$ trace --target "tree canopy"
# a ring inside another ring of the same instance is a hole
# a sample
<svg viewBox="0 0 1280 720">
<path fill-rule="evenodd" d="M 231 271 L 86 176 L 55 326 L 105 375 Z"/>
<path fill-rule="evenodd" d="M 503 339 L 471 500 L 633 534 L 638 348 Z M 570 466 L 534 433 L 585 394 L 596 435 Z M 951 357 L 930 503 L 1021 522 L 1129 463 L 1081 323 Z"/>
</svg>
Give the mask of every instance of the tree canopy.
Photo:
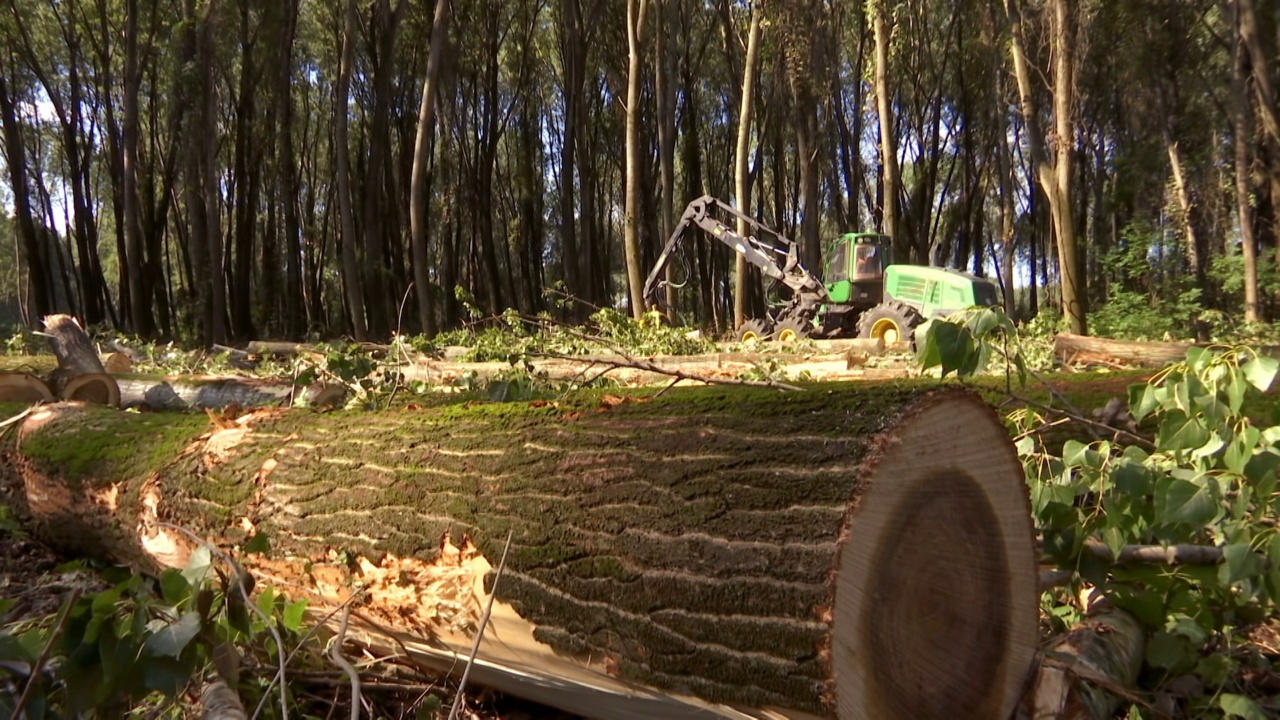
<svg viewBox="0 0 1280 720">
<path fill-rule="evenodd" d="M 820 267 L 827 240 L 854 229 L 889 232 L 897 261 L 962 268 L 998 281 L 1010 312 L 1029 319 L 1051 304 L 1079 331 L 1208 334 L 1213 325 L 1265 320 L 1280 313 L 1280 123 L 1276 12 L 1251 0 L 1006 0 L 1000 2 L 709 0 L 437 0 L 16 0 L 0 11 L 0 127 L 7 223 L 0 223 L 0 293 L 10 322 L 62 311 L 136 335 L 213 343 L 256 337 L 348 334 L 361 339 L 457 327 L 471 304 L 483 311 L 553 312 L 573 321 L 604 305 L 634 311 L 638 288 L 685 203 L 706 193 L 730 201 L 800 243 L 807 266 Z M 718 329 L 735 322 L 735 261 L 727 247 L 697 242 L 675 300 L 684 322 Z M 759 278 L 744 277 L 737 320 L 767 303 Z"/>
</svg>

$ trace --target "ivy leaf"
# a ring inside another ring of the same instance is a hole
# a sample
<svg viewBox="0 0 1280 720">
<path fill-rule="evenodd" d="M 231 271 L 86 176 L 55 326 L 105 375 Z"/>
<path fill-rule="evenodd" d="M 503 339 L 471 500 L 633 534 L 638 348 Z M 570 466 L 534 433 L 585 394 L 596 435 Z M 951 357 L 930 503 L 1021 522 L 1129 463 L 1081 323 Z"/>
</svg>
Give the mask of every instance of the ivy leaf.
<svg viewBox="0 0 1280 720">
<path fill-rule="evenodd" d="M 1255 357 L 1254 359 L 1243 365 L 1241 369 L 1247 381 L 1254 387 L 1262 392 L 1266 392 L 1270 387 L 1280 367 L 1280 360 L 1269 357 Z"/>
<path fill-rule="evenodd" d="M 1168 483 L 1156 496 L 1156 518 L 1158 523 L 1163 524 L 1188 523 L 1194 525 L 1205 525 L 1211 522 L 1217 514 L 1217 504 L 1207 486 L 1179 479 L 1170 479 Z"/>
<path fill-rule="evenodd" d="M 1222 693 L 1218 699 L 1218 704 L 1227 717 L 1243 718 L 1247 720 L 1267 720 L 1267 715 L 1256 701 L 1246 696 L 1232 693 Z"/>
<path fill-rule="evenodd" d="M 168 624 L 147 638 L 143 645 L 148 654 L 157 657 L 178 657 L 190 642 L 199 632 L 201 625 L 201 619 L 198 612 L 193 611 L 182 614 L 178 620 Z"/>
</svg>

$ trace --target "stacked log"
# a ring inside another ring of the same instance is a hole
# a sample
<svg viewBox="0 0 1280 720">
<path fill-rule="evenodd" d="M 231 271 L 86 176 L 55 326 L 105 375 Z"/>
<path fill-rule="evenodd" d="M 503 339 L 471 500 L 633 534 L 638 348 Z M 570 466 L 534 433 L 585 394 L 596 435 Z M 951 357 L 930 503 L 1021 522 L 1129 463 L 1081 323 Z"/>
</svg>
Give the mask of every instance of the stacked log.
<svg viewBox="0 0 1280 720">
<path fill-rule="evenodd" d="M 788 394 L 742 388 L 675 389 L 653 400 L 582 395 L 561 403 L 412 406 L 376 414 L 269 411 L 212 432 L 192 416 L 138 415 L 74 405 L 41 407 L 23 425 L 13 469 L 22 475 L 36 534 L 56 546 L 153 569 L 183 563 L 191 543 L 154 522 L 178 524 L 227 547 L 244 542 L 250 532 L 268 532 L 276 553 L 257 570 L 337 603 L 350 590 L 347 558 L 356 557 L 367 600 L 363 614 L 429 660 L 468 650 L 486 591 L 500 600 L 473 676 L 500 689 L 596 718 L 834 717 L 839 718 L 1006 718 L 1015 707 L 1037 647 L 1037 559 L 1022 469 L 1002 423 L 975 395 L 881 384 Z M 510 556 L 500 578 L 490 568 L 511 535 Z"/>
</svg>

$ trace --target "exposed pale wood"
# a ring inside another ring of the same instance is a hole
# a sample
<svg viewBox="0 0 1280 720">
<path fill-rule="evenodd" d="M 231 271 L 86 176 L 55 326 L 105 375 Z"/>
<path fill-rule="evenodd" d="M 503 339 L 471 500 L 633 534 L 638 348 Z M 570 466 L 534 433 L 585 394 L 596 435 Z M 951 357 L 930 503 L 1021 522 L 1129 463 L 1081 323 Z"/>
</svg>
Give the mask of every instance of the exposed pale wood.
<svg viewBox="0 0 1280 720">
<path fill-rule="evenodd" d="M 1044 651 L 1033 682 L 1018 710 L 1017 720 L 1110 720 L 1122 700 L 1142 701 L 1131 691 L 1142 665 L 1145 648 L 1145 630 L 1132 615 L 1105 602 L 1098 605 L 1085 622 L 1054 641 Z"/>
<path fill-rule="evenodd" d="M 105 372 L 112 374 L 118 374 L 130 372 L 133 367 L 133 362 L 129 355 L 121 352 L 111 352 L 102 355 L 100 359 L 103 365 Z"/>
<path fill-rule="evenodd" d="M 103 553 L 139 566 L 181 565 L 189 545 L 151 523 L 160 516 L 222 543 L 242 542 L 251 528 L 270 533 L 275 551 L 255 569 L 338 602 L 350 591 L 347 567 L 330 552 L 344 549 L 360 559 L 363 614 L 439 651 L 466 651 L 485 594 L 486 556 L 496 558 L 508 530 L 515 537 L 497 597 L 503 610 L 486 633 L 480 678 L 511 692 L 596 717 L 767 717 L 769 707 L 780 716 L 896 719 L 944 716 L 958 720 L 1008 717 L 1023 685 L 1037 641 L 1036 559 L 1025 482 L 1009 438 L 994 413 L 974 396 L 887 384 L 804 393 L 712 388 L 673 391 L 652 402 L 601 401 L 593 394 L 548 405 L 461 406 L 352 415 L 271 411 L 205 435 L 207 421 L 59 406 L 39 407 L 20 429 L 20 466 L 36 533 L 67 549 Z M 129 460 L 92 456 L 104 436 L 137 449 Z M 138 459 L 171 456 L 159 466 Z M 73 445 L 75 464 L 61 464 Z"/>
<path fill-rule="evenodd" d="M 269 406 L 305 405 L 311 407 L 328 407 L 341 406 L 349 393 L 344 386 L 318 383 L 307 386 L 296 386 L 286 381 L 210 376 L 153 377 L 142 376 L 117 377 L 122 408 L 144 407 L 154 410 L 216 409 L 236 405 L 246 408 Z"/>
<path fill-rule="evenodd" d="M 1060 333 L 1054 339 L 1055 355 L 1065 363 L 1085 363 L 1099 359 L 1149 367 L 1160 367 L 1185 360 L 1186 352 L 1195 344 L 1180 342 L 1125 341 Z"/>
<path fill-rule="evenodd" d="M 105 373 L 88 373 L 74 376 L 64 384 L 59 391 L 59 399 L 65 401 L 77 401 L 119 407 L 121 398 L 119 386 L 113 376 Z"/>
<path fill-rule="evenodd" d="M 46 316 L 44 323 L 48 341 L 58 361 L 58 367 L 49 377 L 49 385 L 54 394 L 59 397 L 64 397 L 64 390 L 70 381 L 81 375 L 105 374 L 106 371 L 89 337 L 72 316 L 61 314 Z"/>
<path fill-rule="evenodd" d="M 47 385 L 39 378 L 28 373 L 5 372 L 0 374 L 0 402 L 14 402 L 23 403 L 50 402 L 55 398 Z"/>
</svg>

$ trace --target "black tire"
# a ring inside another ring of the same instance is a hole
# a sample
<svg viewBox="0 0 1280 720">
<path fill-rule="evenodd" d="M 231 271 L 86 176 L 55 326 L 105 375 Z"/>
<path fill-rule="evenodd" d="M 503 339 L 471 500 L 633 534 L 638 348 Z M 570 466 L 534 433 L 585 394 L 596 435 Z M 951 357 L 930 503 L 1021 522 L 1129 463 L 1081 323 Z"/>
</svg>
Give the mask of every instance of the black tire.
<svg viewBox="0 0 1280 720">
<path fill-rule="evenodd" d="M 792 343 L 806 338 L 810 336 L 812 328 L 811 324 L 802 321 L 797 319 L 790 319 L 780 322 L 775 326 L 773 336 L 778 342 L 787 343 Z"/>
<path fill-rule="evenodd" d="M 761 342 L 766 341 L 771 339 L 773 335 L 770 329 L 769 324 L 766 320 L 753 319 L 745 322 L 738 330 L 735 336 L 738 342 L 756 341 Z"/>
<path fill-rule="evenodd" d="M 921 318 L 908 306 L 898 301 L 887 301 L 863 313 L 858 322 L 858 337 L 871 339 L 880 338 L 888 345 L 898 342 L 914 343 L 914 331 Z"/>
</svg>

